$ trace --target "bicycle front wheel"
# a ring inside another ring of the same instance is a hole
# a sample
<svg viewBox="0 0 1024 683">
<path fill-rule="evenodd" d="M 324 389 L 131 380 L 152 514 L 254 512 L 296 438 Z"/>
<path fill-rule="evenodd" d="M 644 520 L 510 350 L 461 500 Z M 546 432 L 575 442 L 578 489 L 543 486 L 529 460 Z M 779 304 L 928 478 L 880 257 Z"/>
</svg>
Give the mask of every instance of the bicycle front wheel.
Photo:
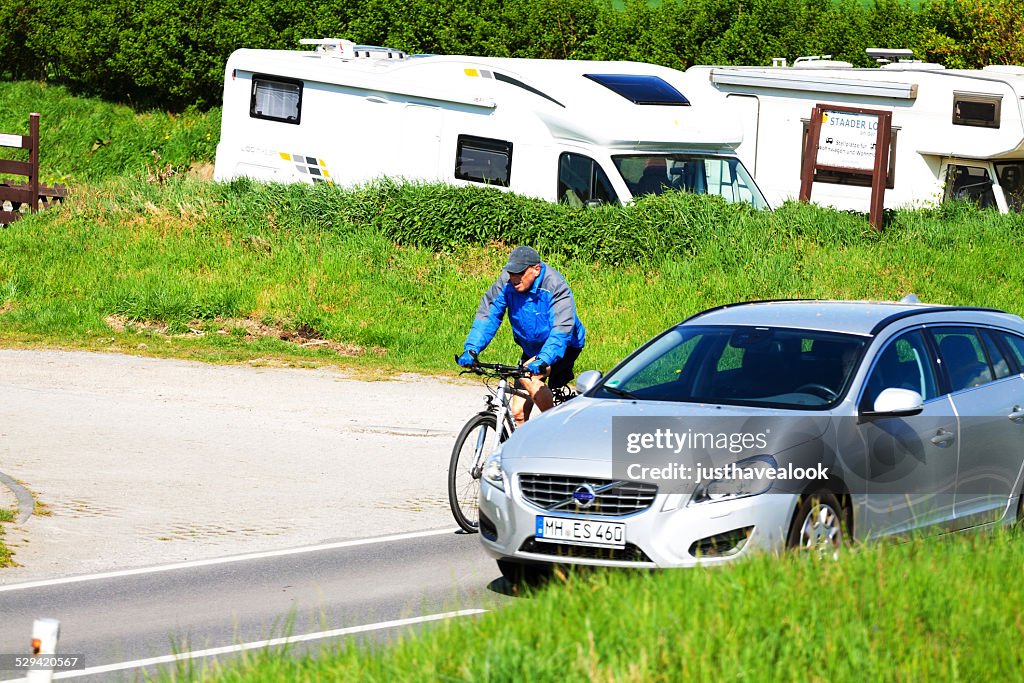
<svg viewBox="0 0 1024 683">
<path fill-rule="evenodd" d="M 480 413 L 469 420 L 458 435 L 453 449 L 448 472 L 448 495 L 452 514 L 461 528 L 470 533 L 477 533 L 479 526 L 479 515 L 478 504 L 480 492 L 480 471 L 487 457 L 498 445 L 495 427 L 497 417 L 490 413 Z"/>
</svg>

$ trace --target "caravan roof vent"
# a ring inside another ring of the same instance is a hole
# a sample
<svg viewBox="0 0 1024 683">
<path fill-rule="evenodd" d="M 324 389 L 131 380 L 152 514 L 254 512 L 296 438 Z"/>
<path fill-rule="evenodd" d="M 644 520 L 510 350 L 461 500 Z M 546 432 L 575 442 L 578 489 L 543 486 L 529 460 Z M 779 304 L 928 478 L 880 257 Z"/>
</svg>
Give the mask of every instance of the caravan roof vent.
<svg viewBox="0 0 1024 683">
<path fill-rule="evenodd" d="M 868 57 L 873 59 L 880 64 L 886 64 L 896 62 L 911 62 L 920 61 L 914 59 L 913 51 L 909 49 L 883 48 L 867 48 L 865 51 Z"/>
<path fill-rule="evenodd" d="M 793 67 L 798 68 L 847 68 L 852 67 L 852 63 L 838 60 L 833 60 L 831 55 L 813 55 L 809 56 L 803 56 L 799 57 L 794 60 Z"/>
<path fill-rule="evenodd" d="M 326 38 L 322 39 L 300 39 L 300 45 L 315 45 L 317 54 L 346 60 L 359 59 L 401 60 L 409 57 L 405 52 L 388 47 L 358 45 L 351 41 L 334 38 Z"/>
</svg>

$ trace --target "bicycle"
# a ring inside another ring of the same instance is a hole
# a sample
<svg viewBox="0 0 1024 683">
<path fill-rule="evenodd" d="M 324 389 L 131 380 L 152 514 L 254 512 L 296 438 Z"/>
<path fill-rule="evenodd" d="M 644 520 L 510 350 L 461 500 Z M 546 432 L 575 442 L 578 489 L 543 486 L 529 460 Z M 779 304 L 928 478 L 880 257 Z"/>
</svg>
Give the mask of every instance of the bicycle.
<svg viewBox="0 0 1024 683">
<path fill-rule="evenodd" d="M 499 444 L 508 439 L 515 430 L 515 423 L 511 416 L 509 401 L 512 394 L 529 399 L 529 393 L 515 386 L 515 380 L 532 376 L 524 365 L 507 365 L 474 361 L 473 365 L 463 370 L 460 374 L 473 373 L 483 376 L 485 385 L 489 392 L 485 397 L 486 407 L 470 419 L 461 430 L 454 445 L 448 471 L 448 495 L 452 514 L 461 528 L 468 533 L 475 533 L 479 530 L 478 503 L 482 470 L 487 458 Z M 577 395 L 568 386 L 552 390 L 555 406 Z M 498 423 L 503 425 L 500 436 L 496 438 Z M 498 379 L 497 385 L 493 387 L 487 381 Z"/>
</svg>

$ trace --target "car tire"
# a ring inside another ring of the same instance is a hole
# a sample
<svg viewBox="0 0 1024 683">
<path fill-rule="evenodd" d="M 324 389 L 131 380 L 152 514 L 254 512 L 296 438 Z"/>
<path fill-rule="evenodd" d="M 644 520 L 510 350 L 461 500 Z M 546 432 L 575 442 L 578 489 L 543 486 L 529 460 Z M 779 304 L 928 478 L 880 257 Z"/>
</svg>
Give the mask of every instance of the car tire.
<svg viewBox="0 0 1024 683">
<path fill-rule="evenodd" d="M 802 496 L 791 523 L 787 540 L 787 548 L 809 551 L 817 551 L 820 556 L 830 555 L 836 557 L 843 546 L 849 542 L 849 534 L 846 513 L 833 492 L 827 489 L 820 489 L 810 494 Z"/>
<path fill-rule="evenodd" d="M 531 586 L 541 584 L 552 575 L 552 567 L 545 565 L 528 564 L 505 559 L 500 559 L 495 561 L 503 577 L 510 583 L 516 586 L 523 585 Z"/>
</svg>

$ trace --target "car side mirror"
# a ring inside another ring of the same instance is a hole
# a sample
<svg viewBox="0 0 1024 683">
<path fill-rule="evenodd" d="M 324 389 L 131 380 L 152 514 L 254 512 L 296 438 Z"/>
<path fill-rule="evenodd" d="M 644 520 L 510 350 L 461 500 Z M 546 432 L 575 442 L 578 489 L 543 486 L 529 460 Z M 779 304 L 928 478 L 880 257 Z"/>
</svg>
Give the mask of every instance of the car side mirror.
<svg viewBox="0 0 1024 683">
<path fill-rule="evenodd" d="M 861 413 L 867 417 L 903 417 L 916 415 L 923 411 L 923 397 L 918 391 L 900 388 L 887 388 L 881 392 L 875 401 L 872 409 Z"/>
<path fill-rule="evenodd" d="M 581 373 L 578 377 L 575 384 L 575 389 L 578 394 L 584 394 L 595 386 L 599 382 L 602 377 L 602 373 L 597 370 L 588 370 Z"/>
</svg>

